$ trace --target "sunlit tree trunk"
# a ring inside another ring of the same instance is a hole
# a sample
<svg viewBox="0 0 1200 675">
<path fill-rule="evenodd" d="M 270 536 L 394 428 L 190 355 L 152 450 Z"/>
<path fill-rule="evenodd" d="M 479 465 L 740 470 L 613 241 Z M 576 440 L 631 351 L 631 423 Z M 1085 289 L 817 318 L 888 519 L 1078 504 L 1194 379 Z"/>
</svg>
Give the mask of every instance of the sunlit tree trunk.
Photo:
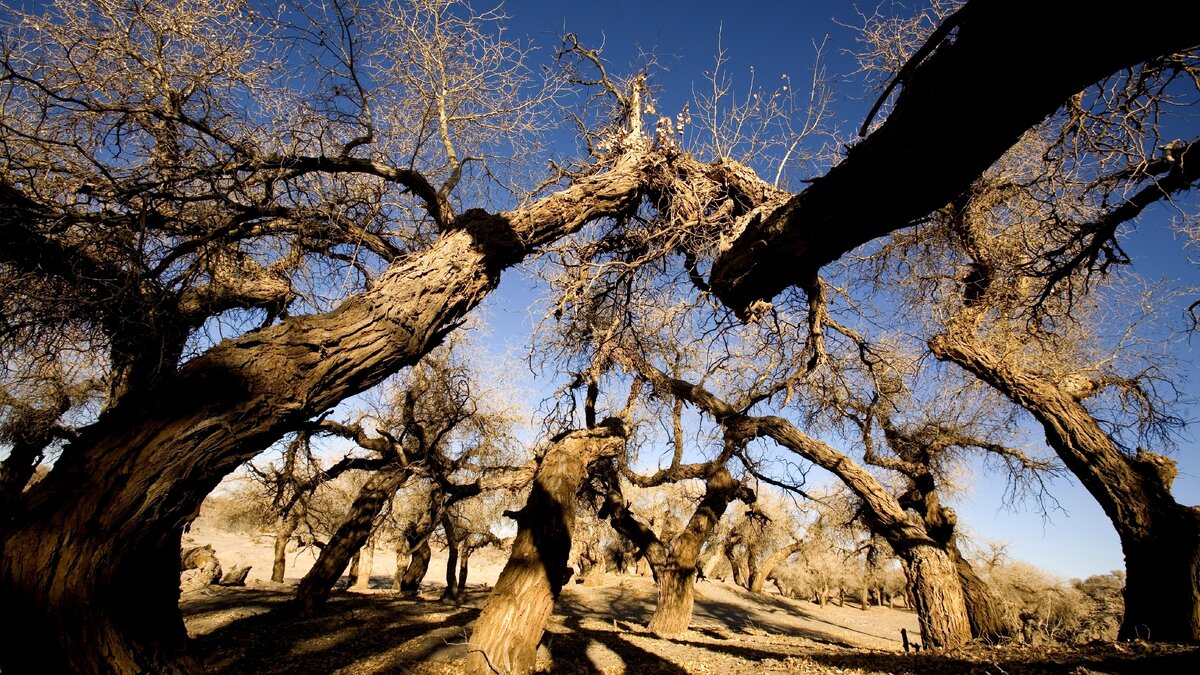
<svg viewBox="0 0 1200 675">
<path fill-rule="evenodd" d="M 1131 457 L 1121 453 L 1079 399 L 1058 384 L 1000 359 L 972 335 L 970 326 L 954 326 L 950 332 L 932 339 L 930 346 L 937 358 L 955 362 L 1030 412 L 1043 425 L 1048 443 L 1104 510 L 1118 533 L 1126 559 L 1125 612 L 1119 635 L 1122 639 L 1140 638 L 1157 641 L 1200 641 L 1200 510 L 1178 504 L 1169 490 L 1177 472 L 1173 460 L 1144 450 Z"/>
<path fill-rule="evenodd" d="M 753 501 L 753 494 L 732 478 L 728 471 L 721 468 L 707 478 L 705 494 L 685 529 L 671 541 L 669 556 L 657 575 L 659 597 L 655 612 L 647 626 L 653 633 L 666 636 L 675 635 L 687 629 L 692 615 L 698 559 L 701 547 L 716 526 L 729 504 L 736 499 Z"/>
<path fill-rule="evenodd" d="M 952 648 L 965 644 L 971 640 L 971 634 L 966 605 L 956 567 L 946 552 L 932 545 L 919 545 L 898 553 L 905 563 L 905 571 L 915 604 L 921 628 L 922 642 L 926 649 Z"/>
<path fill-rule="evenodd" d="M 801 549 L 803 543 L 796 542 L 780 549 L 760 561 L 750 561 L 747 589 L 754 593 L 762 593 L 765 583 L 770 577 L 776 567 Z"/>
<path fill-rule="evenodd" d="M 374 554 L 374 541 L 369 537 L 357 554 L 358 561 L 355 579 L 351 582 L 350 587 L 356 590 L 366 590 L 370 588 L 370 581 L 373 568 Z"/>
<path fill-rule="evenodd" d="M 477 675 L 526 672 L 533 667 L 538 643 L 565 579 L 575 517 L 575 497 L 590 462 L 602 456 L 615 454 L 624 443 L 624 432 L 618 422 L 587 430 L 573 431 L 556 438 L 543 457 L 526 504 L 520 511 L 510 514 L 518 523 L 518 530 L 509 559 L 476 623 L 468 647 L 467 672 Z"/>
<path fill-rule="evenodd" d="M 285 580 L 287 553 L 287 548 L 291 538 L 299 526 L 299 513 L 292 513 L 285 517 L 277 519 L 276 524 L 273 558 L 272 574 L 271 578 L 273 582 L 281 583 Z"/>
</svg>

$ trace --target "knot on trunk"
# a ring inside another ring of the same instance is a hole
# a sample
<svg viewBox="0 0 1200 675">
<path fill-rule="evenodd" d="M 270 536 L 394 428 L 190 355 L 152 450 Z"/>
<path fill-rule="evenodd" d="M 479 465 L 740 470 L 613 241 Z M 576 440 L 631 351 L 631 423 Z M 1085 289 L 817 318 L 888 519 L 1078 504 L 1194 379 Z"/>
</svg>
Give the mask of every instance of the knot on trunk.
<svg viewBox="0 0 1200 675">
<path fill-rule="evenodd" d="M 1161 485 L 1164 489 L 1169 490 L 1178 474 L 1177 464 L 1174 460 L 1160 454 L 1144 450 L 1139 448 L 1135 456 L 1130 461 L 1135 471 Z"/>
<path fill-rule="evenodd" d="M 482 209 L 474 208 L 466 211 L 452 222 L 448 230 L 462 230 L 470 235 L 476 248 L 485 255 L 489 269 L 493 272 L 498 272 L 523 258 L 526 246 L 522 238 L 505 217 L 490 213 Z"/>
</svg>

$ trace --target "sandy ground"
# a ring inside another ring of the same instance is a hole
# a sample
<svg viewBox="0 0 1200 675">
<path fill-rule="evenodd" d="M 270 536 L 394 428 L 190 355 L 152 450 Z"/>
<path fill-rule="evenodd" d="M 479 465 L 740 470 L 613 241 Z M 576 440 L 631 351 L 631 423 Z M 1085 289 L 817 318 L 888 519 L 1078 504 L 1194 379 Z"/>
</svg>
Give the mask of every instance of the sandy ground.
<svg viewBox="0 0 1200 675">
<path fill-rule="evenodd" d="M 1200 648 L 1140 644 L 1094 644 L 1080 648 L 972 647 L 938 655 L 902 653 L 899 631 L 920 634 L 914 613 L 901 609 L 818 606 L 772 594 L 755 595 L 724 582 L 702 581 L 698 584 L 691 629 L 672 639 L 658 638 L 644 629 L 657 599 L 652 579 L 630 575 L 606 575 L 592 585 L 570 584 L 563 592 L 539 650 L 538 672 L 623 674 L 664 673 L 967 673 L 972 675 L 1142 673 L 1165 674 L 1200 672 Z M 483 553 L 473 562 L 468 595 L 460 606 L 437 602 L 443 584 L 445 555 L 435 555 L 418 600 L 403 599 L 389 589 L 396 562 L 392 553 L 380 551 L 376 556 L 371 589 L 364 592 L 337 591 L 323 610 L 301 615 L 291 603 L 295 583 L 313 562 L 312 554 L 290 554 L 287 582 L 270 583 L 271 538 L 221 533 L 201 526 L 189 533 L 194 544 L 212 544 L 224 566 L 253 564 L 246 588 L 211 588 L 182 596 L 181 605 L 195 652 L 210 673 L 458 673 L 461 669 L 471 628 L 506 558 L 499 552 Z"/>
<path fill-rule="evenodd" d="M 202 518 L 194 522 L 189 532 L 184 535 L 184 547 L 211 545 L 225 570 L 242 565 L 252 566 L 247 580 L 264 582 L 270 579 L 273 560 L 274 535 L 266 534 L 252 535 L 224 532 L 214 528 Z M 494 584 L 505 562 L 505 555 L 493 549 L 486 549 L 471 557 L 468 578 L 471 583 Z M 373 588 L 390 588 L 396 567 L 395 550 L 377 545 L 372 561 L 371 584 Z M 319 550 L 313 547 L 298 549 L 294 543 L 289 544 L 285 582 L 297 583 L 311 567 L 319 554 Z M 445 551 L 435 551 L 423 584 L 445 584 L 446 561 Z"/>
</svg>

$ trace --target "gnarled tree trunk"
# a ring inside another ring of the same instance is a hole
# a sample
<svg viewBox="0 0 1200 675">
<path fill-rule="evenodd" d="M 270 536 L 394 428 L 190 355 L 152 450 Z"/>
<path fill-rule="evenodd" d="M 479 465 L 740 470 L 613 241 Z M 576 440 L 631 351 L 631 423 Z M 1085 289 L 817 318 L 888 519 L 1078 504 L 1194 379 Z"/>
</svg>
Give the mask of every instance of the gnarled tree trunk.
<svg viewBox="0 0 1200 675">
<path fill-rule="evenodd" d="M 410 475 L 407 466 L 391 465 L 374 473 L 361 488 L 347 515 L 323 549 L 317 561 L 300 582 L 297 592 L 297 600 L 306 611 L 310 611 L 326 601 L 335 583 L 346 569 L 352 557 L 360 551 L 374 530 L 375 520 L 391 497 Z"/>
<path fill-rule="evenodd" d="M 687 629 L 692 615 L 698 559 L 701 547 L 713 530 L 731 501 L 741 499 L 748 503 L 754 500 L 754 494 L 732 478 L 728 471 L 722 467 L 707 478 L 705 495 L 683 531 L 672 540 L 668 558 L 657 575 L 659 594 L 655 612 L 647 626 L 653 633 L 666 636 L 675 635 Z"/>
<path fill-rule="evenodd" d="M 795 542 L 776 551 L 761 561 L 751 560 L 749 564 L 749 573 L 747 582 L 747 590 L 757 594 L 762 592 L 765 583 L 770 577 L 775 568 L 789 557 L 799 551 L 802 546 L 802 542 Z"/>
<path fill-rule="evenodd" d="M 442 505 L 442 498 L 439 492 L 431 495 L 431 505 L 429 510 L 421 513 L 420 518 L 406 527 L 404 533 L 404 538 L 407 548 L 407 560 L 401 566 L 399 554 L 396 574 L 393 588 L 399 590 L 405 597 L 415 597 L 419 592 L 420 584 L 427 572 L 432 555 L 429 539 L 436 527 Z"/>
<path fill-rule="evenodd" d="M 1173 460 L 1143 450 L 1132 457 L 1122 454 L 1077 397 L 1059 384 L 1000 359 L 973 335 L 972 326 L 955 324 L 950 331 L 931 340 L 930 348 L 938 358 L 956 363 L 1030 412 L 1043 425 L 1048 443 L 1101 506 L 1118 533 L 1126 559 L 1125 613 L 1119 635 L 1121 639 L 1141 638 L 1158 641 L 1200 641 L 1200 510 L 1178 504 L 1169 491 L 1176 472 Z"/>
<path fill-rule="evenodd" d="M 13 672 L 102 671 L 171 673 L 196 669 L 183 652 L 187 637 L 178 608 L 178 565 L 182 528 L 223 477 L 310 418 L 375 385 L 432 350 L 499 283 L 500 273 L 539 247 L 575 231 L 594 219 L 623 213 L 641 201 L 649 166 L 644 153 L 623 154 L 609 170 L 575 181 L 568 188 L 509 212 L 492 215 L 473 209 L 454 219 L 427 250 L 398 259 L 371 287 L 328 313 L 294 317 L 218 344 L 148 391 L 128 394 L 66 448 L 48 477 L 23 494 L 21 509 L 4 525 L 0 547 L 0 606 L 23 619 L 1 636 L 0 669 Z M 21 224 L 7 218 L 3 235 Z"/>
<path fill-rule="evenodd" d="M 923 646 L 927 649 L 938 649 L 958 646 L 971 641 L 971 634 L 965 601 L 956 566 L 945 551 L 931 545 L 919 545 L 897 552 L 904 561 L 906 574 L 920 622 Z"/>
<path fill-rule="evenodd" d="M 1018 630 L 1017 622 L 1012 612 L 1008 611 L 1005 601 L 994 593 L 991 588 L 975 571 L 973 567 L 962 555 L 955 543 L 951 542 L 948 548 L 948 552 L 955 564 L 963 590 L 972 637 L 989 642 L 998 642 L 1015 636 Z"/>
<path fill-rule="evenodd" d="M 525 672 L 533 667 L 538 643 L 565 580 L 575 516 L 576 493 L 586 474 L 587 465 L 599 457 L 616 454 L 624 443 L 624 431 L 618 420 L 610 420 L 597 428 L 570 432 L 556 438 L 543 457 L 526 504 L 519 512 L 509 514 L 517 520 L 518 531 L 509 560 L 477 621 L 469 644 L 466 671 L 476 675 Z"/>
</svg>

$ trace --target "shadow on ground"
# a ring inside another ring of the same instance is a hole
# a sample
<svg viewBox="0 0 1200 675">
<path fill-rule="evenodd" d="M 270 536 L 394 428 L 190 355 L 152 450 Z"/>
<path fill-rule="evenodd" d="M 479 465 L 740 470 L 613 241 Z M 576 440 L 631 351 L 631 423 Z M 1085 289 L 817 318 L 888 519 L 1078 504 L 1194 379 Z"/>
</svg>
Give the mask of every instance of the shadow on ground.
<svg viewBox="0 0 1200 675">
<path fill-rule="evenodd" d="M 918 674 L 971 673 L 977 675 L 1137 673 L 1156 674 L 1200 672 L 1200 646 L 1098 643 L 1079 647 L 970 647 L 943 654 L 909 654 L 844 646 L 820 631 L 770 632 L 770 622 L 742 625 L 749 608 L 738 604 L 740 597 L 707 598 L 693 629 L 675 638 L 657 638 L 642 627 L 652 611 L 654 598 L 637 592 L 637 587 L 592 589 L 586 594 L 565 593 L 540 648 L 539 669 L 553 673 L 642 673 L 676 675 L 687 673 L 909 673 Z M 208 672 L 225 674 L 322 673 L 457 673 L 461 666 L 470 629 L 489 590 L 472 588 L 460 607 L 428 599 L 408 600 L 387 592 L 335 594 L 323 610 L 303 615 L 289 602 L 295 590 L 282 585 L 268 588 L 221 589 L 184 597 L 181 607 L 195 636 L 192 646 Z M 440 589 L 428 588 L 422 597 L 435 597 Z"/>
</svg>

